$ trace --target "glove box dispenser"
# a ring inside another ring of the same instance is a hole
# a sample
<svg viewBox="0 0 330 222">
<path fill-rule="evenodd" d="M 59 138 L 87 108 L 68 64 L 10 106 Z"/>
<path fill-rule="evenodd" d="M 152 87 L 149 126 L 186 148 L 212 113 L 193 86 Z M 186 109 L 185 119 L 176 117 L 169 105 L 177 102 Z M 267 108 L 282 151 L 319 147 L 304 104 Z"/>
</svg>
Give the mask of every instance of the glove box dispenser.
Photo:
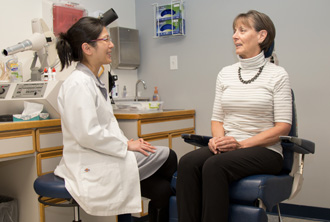
<svg viewBox="0 0 330 222">
<path fill-rule="evenodd" d="M 120 27 L 114 27 L 110 29 L 110 34 L 114 47 L 112 50 L 112 68 L 119 69 L 137 69 L 140 64 L 140 56 L 139 35 L 139 31 L 135 29 L 126 28 Z"/>
</svg>

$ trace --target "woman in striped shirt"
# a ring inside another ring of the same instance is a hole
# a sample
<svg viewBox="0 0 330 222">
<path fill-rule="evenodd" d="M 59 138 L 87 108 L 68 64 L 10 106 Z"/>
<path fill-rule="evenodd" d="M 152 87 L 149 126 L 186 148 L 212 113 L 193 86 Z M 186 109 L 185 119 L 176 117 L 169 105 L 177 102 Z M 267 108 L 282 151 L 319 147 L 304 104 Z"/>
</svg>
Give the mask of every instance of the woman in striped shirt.
<svg viewBox="0 0 330 222">
<path fill-rule="evenodd" d="M 281 171 L 283 159 L 282 150 L 279 140 L 279 136 L 288 135 L 291 127 L 292 109 L 291 89 L 287 72 L 282 68 L 272 63 L 266 58 L 267 54 L 274 47 L 275 28 L 270 18 L 266 15 L 254 10 L 236 16 L 233 25 L 233 40 L 238 58 L 238 62 L 232 65 L 223 68 L 219 73 L 217 78 L 214 104 L 211 122 L 212 138 L 209 142 L 208 147 L 201 148 L 187 154 L 181 158 L 178 169 L 177 192 L 179 221 L 184 222 L 204 221 L 209 222 L 228 221 L 229 201 L 229 186 L 231 182 L 250 175 L 259 174 L 276 174 Z"/>
</svg>

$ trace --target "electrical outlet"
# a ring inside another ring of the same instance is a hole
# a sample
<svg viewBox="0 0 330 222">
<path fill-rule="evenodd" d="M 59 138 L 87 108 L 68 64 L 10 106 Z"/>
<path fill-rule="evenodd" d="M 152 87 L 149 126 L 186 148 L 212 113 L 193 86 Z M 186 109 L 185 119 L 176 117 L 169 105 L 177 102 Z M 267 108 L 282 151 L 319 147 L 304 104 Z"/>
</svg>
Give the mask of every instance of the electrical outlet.
<svg viewBox="0 0 330 222">
<path fill-rule="evenodd" d="M 177 70 L 178 68 L 178 58 L 175 54 L 175 56 L 170 56 L 170 70 Z"/>
</svg>

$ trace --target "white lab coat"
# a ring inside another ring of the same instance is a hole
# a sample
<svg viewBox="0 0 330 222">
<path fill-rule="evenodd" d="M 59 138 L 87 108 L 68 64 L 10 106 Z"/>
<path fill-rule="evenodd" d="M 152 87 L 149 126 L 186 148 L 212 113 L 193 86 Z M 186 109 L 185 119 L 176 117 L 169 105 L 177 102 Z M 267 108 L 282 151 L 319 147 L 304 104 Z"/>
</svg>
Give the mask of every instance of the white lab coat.
<svg viewBox="0 0 330 222">
<path fill-rule="evenodd" d="M 102 216 L 108 216 L 129 213 L 141 212 L 141 204 L 140 183 L 137 162 L 133 152 L 127 150 L 127 143 L 128 139 L 124 136 L 113 113 L 112 107 L 109 99 L 106 101 L 99 88 L 100 84 L 90 70 L 85 66 L 78 62 L 77 68 L 63 83 L 59 92 L 58 99 L 58 103 L 62 126 L 64 150 L 62 160 L 55 170 L 55 174 L 65 179 L 65 185 L 67 190 L 78 203 L 88 214 Z"/>
</svg>

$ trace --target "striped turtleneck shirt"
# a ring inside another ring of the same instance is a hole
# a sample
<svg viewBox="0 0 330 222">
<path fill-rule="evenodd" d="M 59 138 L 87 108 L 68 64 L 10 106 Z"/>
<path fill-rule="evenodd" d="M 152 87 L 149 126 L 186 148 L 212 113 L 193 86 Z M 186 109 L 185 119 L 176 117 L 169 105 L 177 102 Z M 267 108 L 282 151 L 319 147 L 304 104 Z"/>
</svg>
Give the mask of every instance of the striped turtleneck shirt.
<svg viewBox="0 0 330 222">
<path fill-rule="evenodd" d="M 283 122 L 291 124 L 292 118 L 292 102 L 291 89 L 288 75 L 286 71 L 281 67 L 269 62 L 264 56 L 263 52 L 253 58 L 245 59 L 238 57 L 239 62 L 229 66 L 225 67 L 219 72 L 216 83 L 216 90 L 212 117 L 212 121 L 222 121 L 226 136 L 233 136 L 237 141 L 241 141 L 251 137 L 273 127 L 275 122 Z M 240 80 L 238 74 L 239 66 L 241 69 L 241 78 L 246 81 L 252 79 L 263 65 L 264 67 L 260 75 L 251 84 L 243 84 Z M 266 148 L 268 148 L 282 155 L 282 148 L 279 142 Z"/>
</svg>

